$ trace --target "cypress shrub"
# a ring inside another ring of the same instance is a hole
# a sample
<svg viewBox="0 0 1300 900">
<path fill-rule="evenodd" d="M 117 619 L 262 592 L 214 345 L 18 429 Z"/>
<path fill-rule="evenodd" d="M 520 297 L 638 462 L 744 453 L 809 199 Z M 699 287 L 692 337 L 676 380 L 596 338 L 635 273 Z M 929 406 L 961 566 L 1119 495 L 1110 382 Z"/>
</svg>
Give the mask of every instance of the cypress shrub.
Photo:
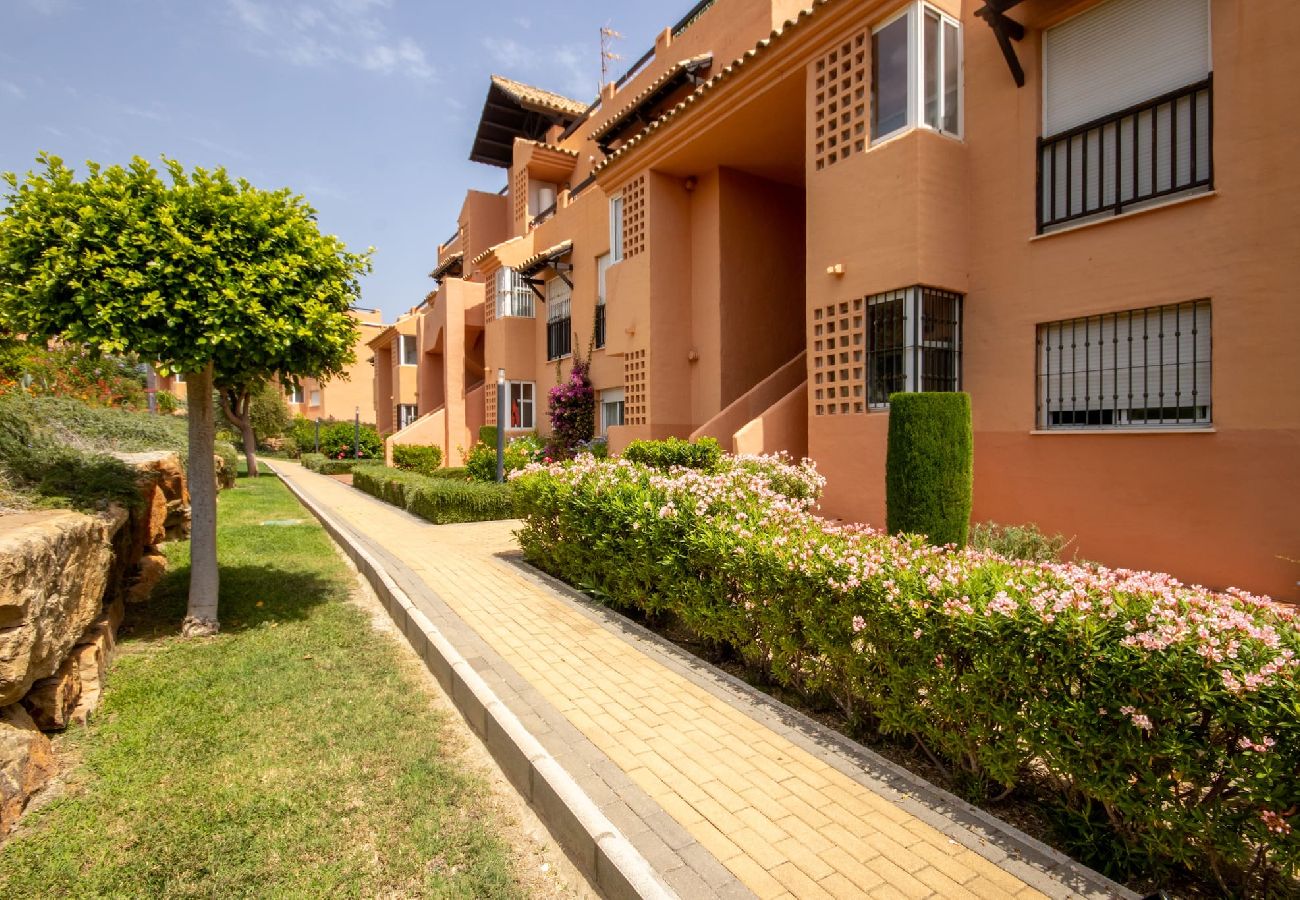
<svg viewBox="0 0 1300 900">
<path fill-rule="evenodd" d="M 934 545 L 966 546 L 972 505 L 973 471 L 973 440 L 969 394 L 946 392 L 923 392 L 891 394 L 886 471 L 887 507 L 887 529 L 892 534 L 909 533 L 924 535 Z"/>
</svg>

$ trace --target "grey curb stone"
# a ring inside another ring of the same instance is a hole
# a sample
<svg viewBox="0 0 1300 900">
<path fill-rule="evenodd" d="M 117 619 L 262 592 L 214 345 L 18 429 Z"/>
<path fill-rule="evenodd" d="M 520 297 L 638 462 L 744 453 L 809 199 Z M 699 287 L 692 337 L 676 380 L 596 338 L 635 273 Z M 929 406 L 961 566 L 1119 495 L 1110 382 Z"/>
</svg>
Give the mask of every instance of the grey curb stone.
<svg viewBox="0 0 1300 900">
<path fill-rule="evenodd" d="M 457 650 L 414 604 L 388 573 L 370 556 L 334 518 L 289 480 L 280 481 L 313 514 L 371 584 L 395 623 L 417 650 L 422 648 L 409 634 L 418 630 L 427 643 L 426 663 L 485 744 L 571 857 L 593 880 L 602 894 L 611 898 L 644 898 L 648 900 L 669 900 L 679 897 L 555 759 L 547 753 Z M 522 787 L 521 760 L 526 761 L 528 770 L 527 788 Z"/>
</svg>

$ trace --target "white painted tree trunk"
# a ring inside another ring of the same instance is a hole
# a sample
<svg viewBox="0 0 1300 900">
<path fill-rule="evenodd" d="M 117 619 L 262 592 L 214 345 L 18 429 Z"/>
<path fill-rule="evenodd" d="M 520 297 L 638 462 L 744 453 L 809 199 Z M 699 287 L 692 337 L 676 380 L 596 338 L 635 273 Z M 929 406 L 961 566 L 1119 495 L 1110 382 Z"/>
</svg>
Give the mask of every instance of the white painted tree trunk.
<svg viewBox="0 0 1300 900">
<path fill-rule="evenodd" d="M 202 636 L 214 634 L 218 631 L 218 609 L 219 577 L 216 546 L 217 494 L 214 452 L 213 366 L 210 362 L 202 372 L 187 373 L 188 405 L 188 481 L 191 503 L 191 576 L 187 614 L 181 631 L 186 636 Z"/>
</svg>

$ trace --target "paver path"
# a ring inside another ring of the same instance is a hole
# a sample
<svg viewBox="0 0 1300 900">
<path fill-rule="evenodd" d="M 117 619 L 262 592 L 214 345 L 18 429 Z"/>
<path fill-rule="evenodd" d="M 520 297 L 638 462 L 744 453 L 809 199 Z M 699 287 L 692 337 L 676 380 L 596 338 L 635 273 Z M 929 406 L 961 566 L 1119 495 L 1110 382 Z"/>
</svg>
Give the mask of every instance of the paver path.
<svg viewBox="0 0 1300 900">
<path fill-rule="evenodd" d="M 896 790 L 872 790 L 870 778 L 853 778 L 750 714 L 743 706 L 699 685 L 577 607 L 574 601 L 502 557 L 518 551 L 512 533 L 518 522 L 436 527 L 331 479 L 280 462 L 276 469 L 354 534 L 380 546 L 417 576 L 521 676 L 742 884 L 759 897 L 1034 897 L 1070 895 L 1065 885 L 978 839 L 954 840 L 952 820 L 925 821 Z"/>
</svg>

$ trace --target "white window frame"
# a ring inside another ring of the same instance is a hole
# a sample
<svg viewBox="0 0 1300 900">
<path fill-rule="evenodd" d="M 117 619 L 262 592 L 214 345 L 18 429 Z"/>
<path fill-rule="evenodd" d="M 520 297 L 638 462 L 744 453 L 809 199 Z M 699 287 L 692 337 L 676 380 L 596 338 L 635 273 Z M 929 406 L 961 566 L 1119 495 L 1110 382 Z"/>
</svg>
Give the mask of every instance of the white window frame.
<svg viewBox="0 0 1300 900">
<path fill-rule="evenodd" d="M 321 404 L 321 400 L 322 392 L 318 389 L 310 392 L 310 406 L 315 407 L 319 407 Z"/>
<path fill-rule="evenodd" d="M 397 409 L 397 426 L 399 431 L 403 430 L 413 424 L 419 417 L 417 404 L 398 404 Z"/>
<path fill-rule="evenodd" d="M 301 386 L 288 385 L 286 389 L 286 396 L 289 403 L 293 404 L 300 405 L 304 402 L 303 395 L 303 390 Z"/>
<path fill-rule="evenodd" d="M 532 431 L 536 429 L 536 387 L 535 382 L 527 381 L 506 381 L 507 431 Z M 510 424 L 513 410 L 511 405 L 515 387 L 521 387 L 528 386 L 530 395 L 528 399 L 524 399 L 521 391 L 520 404 L 520 425 Z M 525 424 L 525 410 L 527 414 L 527 424 Z"/>
<path fill-rule="evenodd" d="M 614 388 L 600 391 L 600 408 L 601 436 L 607 437 L 611 425 L 620 426 L 625 423 L 625 388 Z M 619 422 L 610 422 L 608 414 L 607 406 L 617 405 L 619 414 Z"/>
<path fill-rule="evenodd" d="M 609 253 L 611 265 L 621 262 L 624 258 L 623 234 L 624 218 L 624 196 L 621 191 L 609 197 L 610 243 L 610 249 Z"/>
<path fill-rule="evenodd" d="M 399 365 L 407 367 L 413 367 L 418 365 L 418 339 L 416 335 L 398 334 L 398 349 Z M 408 346 L 412 348 L 411 356 L 414 360 L 411 362 L 407 362 L 407 350 Z"/>
<path fill-rule="evenodd" d="M 526 280 L 510 267 L 502 267 L 495 273 L 496 297 L 496 318 L 535 318 L 535 296 Z"/>
<path fill-rule="evenodd" d="M 882 135 L 871 134 L 869 144 L 873 146 L 917 128 L 921 128 L 961 140 L 964 135 L 964 30 L 961 22 L 940 9 L 924 2 L 913 2 L 871 29 L 874 53 L 874 38 L 879 32 L 902 18 L 907 18 L 907 44 L 908 45 L 906 123 Z M 943 128 L 945 92 L 941 77 L 938 87 L 938 119 L 941 124 L 937 127 L 926 122 L 924 79 L 925 68 L 924 17 L 931 13 L 938 18 L 940 25 L 939 49 L 940 57 L 940 73 L 944 71 L 943 60 L 944 49 L 943 26 L 947 24 L 957 29 L 958 64 L 957 69 L 957 129 L 954 133 Z M 872 109 L 868 124 L 874 124 L 875 114 Z"/>
<path fill-rule="evenodd" d="M 178 372 L 173 374 L 173 383 L 178 384 L 185 384 L 185 374 L 182 372 Z"/>
</svg>

